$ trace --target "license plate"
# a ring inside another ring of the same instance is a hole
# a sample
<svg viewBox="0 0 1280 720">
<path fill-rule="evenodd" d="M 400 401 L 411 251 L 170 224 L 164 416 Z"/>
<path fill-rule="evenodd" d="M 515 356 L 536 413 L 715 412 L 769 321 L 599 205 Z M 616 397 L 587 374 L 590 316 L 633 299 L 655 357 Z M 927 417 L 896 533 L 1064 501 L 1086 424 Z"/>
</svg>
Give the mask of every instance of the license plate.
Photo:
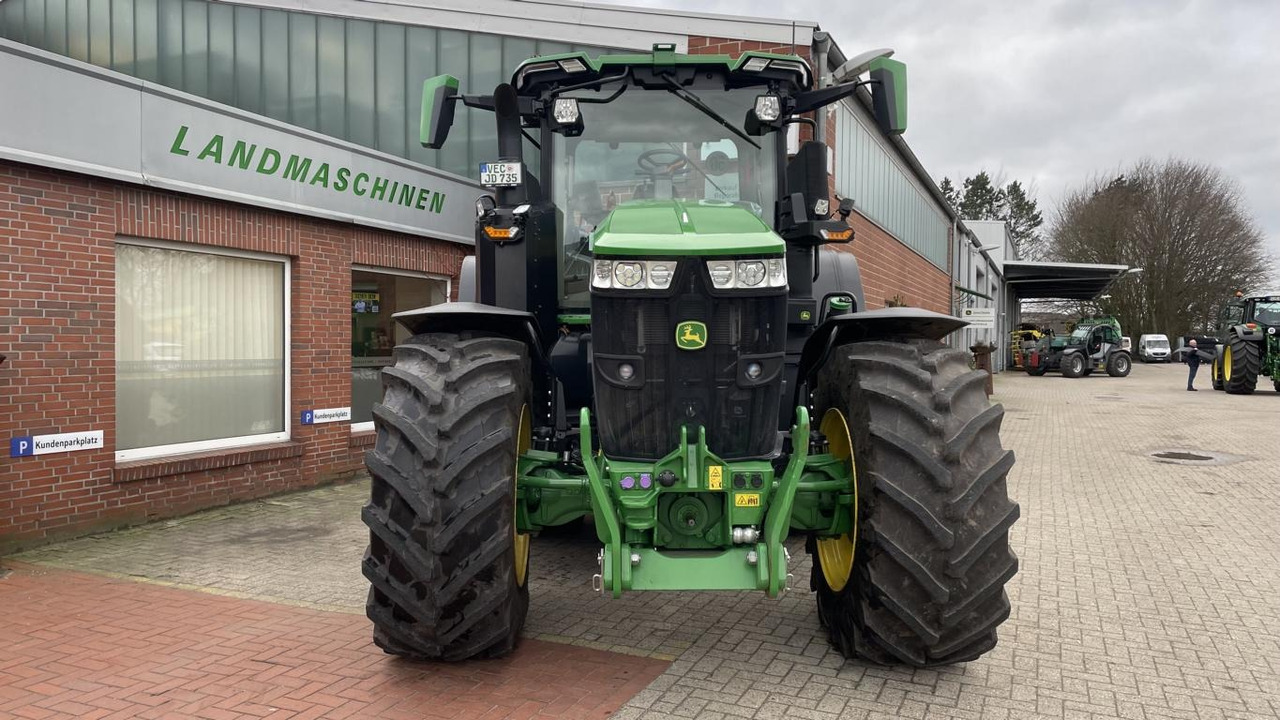
<svg viewBox="0 0 1280 720">
<path fill-rule="evenodd" d="M 522 163 L 514 163 L 492 162 L 480 164 L 480 184 L 487 187 L 513 187 L 522 184 Z"/>
</svg>

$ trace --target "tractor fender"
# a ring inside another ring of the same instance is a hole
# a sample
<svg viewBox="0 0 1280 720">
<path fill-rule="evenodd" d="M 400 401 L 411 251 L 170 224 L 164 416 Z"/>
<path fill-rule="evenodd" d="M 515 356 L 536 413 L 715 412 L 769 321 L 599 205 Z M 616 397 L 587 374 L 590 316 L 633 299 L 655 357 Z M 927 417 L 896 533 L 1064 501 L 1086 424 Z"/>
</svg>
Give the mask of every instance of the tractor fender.
<svg viewBox="0 0 1280 720">
<path fill-rule="evenodd" d="M 960 318 L 918 308 L 897 307 L 851 313 L 829 317 L 819 325 L 806 341 L 801 354 L 798 377 L 804 383 L 823 365 L 834 348 L 844 344 L 889 339 L 924 339 L 941 340 L 952 332 L 970 324 Z"/>
<path fill-rule="evenodd" d="M 864 295 L 859 266 L 856 258 L 852 253 L 840 251 L 830 247 L 821 247 L 816 254 L 819 273 L 813 283 L 812 295 L 819 301 L 819 317 L 825 317 L 828 301 L 834 296 L 850 296 L 853 300 L 853 312 L 858 312 L 865 307 Z"/>
<path fill-rule="evenodd" d="M 1236 335 L 1243 340 L 1251 342 L 1262 342 L 1264 339 L 1264 331 L 1263 326 L 1257 324 L 1251 329 L 1245 324 L 1233 325 L 1231 329 L 1235 331 Z"/>
<path fill-rule="evenodd" d="M 546 371 L 548 367 L 545 351 L 539 337 L 535 318 L 531 313 L 472 302 L 450 302 L 437 305 L 395 313 L 393 318 L 414 335 L 436 332 L 457 332 L 470 331 L 504 337 L 522 342 L 527 345 L 536 370 Z"/>
</svg>

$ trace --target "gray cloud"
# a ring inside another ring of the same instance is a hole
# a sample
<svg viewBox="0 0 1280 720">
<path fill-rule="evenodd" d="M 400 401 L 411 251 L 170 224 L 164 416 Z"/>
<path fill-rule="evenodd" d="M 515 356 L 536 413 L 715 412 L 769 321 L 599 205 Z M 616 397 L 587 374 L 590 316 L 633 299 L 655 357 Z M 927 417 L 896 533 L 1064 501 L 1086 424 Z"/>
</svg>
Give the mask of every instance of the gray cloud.
<svg viewBox="0 0 1280 720">
<path fill-rule="evenodd" d="M 1145 156 L 1158 160 L 1173 156 L 1215 165 L 1239 184 L 1246 202 L 1276 253 L 1280 254 L 1280 32 L 1280 3 L 1269 0 L 1054 0 L 993 2 L 989 0 L 900 0 L 884 3 L 847 3 L 850 11 L 833 14 L 834 3 L 800 0 L 783 5 L 766 0 L 705 1 L 641 0 L 636 4 L 691 9 L 695 11 L 818 20 L 849 56 L 871 47 L 893 47 L 908 66 L 911 83 L 909 143 L 936 178 L 962 178 L 983 169 L 1035 184 L 1042 208 L 1051 210 L 1067 191 L 1096 176 L 1111 174 Z"/>
</svg>

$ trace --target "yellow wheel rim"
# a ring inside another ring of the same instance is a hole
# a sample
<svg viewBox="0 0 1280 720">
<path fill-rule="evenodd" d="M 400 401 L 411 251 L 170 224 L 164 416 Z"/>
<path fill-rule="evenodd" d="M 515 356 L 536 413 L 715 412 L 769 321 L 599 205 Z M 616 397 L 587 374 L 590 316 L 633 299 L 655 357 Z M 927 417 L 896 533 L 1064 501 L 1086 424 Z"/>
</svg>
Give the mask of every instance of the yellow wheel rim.
<svg viewBox="0 0 1280 720">
<path fill-rule="evenodd" d="M 1230 381 L 1231 377 L 1232 363 L 1232 352 L 1229 346 L 1225 348 L 1222 366 L 1222 373 L 1224 381 Z"/>
<path fill-rule="evenodd" d="M 855 479 L 852 508 L 852 530 L 844 536 L 817 540 L 817 552 L 820 568 L 829 588 L 837 592 L 843 590 L 851 577 L 856 547 L 858 515 L 856 478 L 856 466 L 848 424 L 843 414 L 835 408 L 826 411 L 820 425 L 820 430 L 827 439 L 830 454 L 849 463 L 850 477 Z"/>
<path fill-rule="evenodd" d="M 526 582 L 529 554 L 530 536 L 518 532 L 516 521 L 518 513 L 518 495 L 516 491 L 520 457 L 528 450 L 531 444 L 531 423 L 528 404 L 521 407 L 519 424 L 516 440 L 516 450 L 515 467 L 513 481 L 513 505 L 514 564 L 517 584 L 523 587 Z"/>
<path fill-rule="evenodd" d="M 1217 381 L 1219 378 L 1219 367 L 1218 362 L 1215 358 L 1211 366 L 1211 376 L 1214 381 Z"/>
</svg>

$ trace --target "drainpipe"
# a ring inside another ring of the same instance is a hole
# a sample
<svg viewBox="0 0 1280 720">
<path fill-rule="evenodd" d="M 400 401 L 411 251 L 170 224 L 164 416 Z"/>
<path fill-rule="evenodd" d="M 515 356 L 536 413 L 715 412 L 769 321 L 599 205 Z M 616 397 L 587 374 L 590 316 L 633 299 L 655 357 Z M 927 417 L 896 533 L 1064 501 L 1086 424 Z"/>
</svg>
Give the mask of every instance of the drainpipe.
<svg viewBox="0 0 1280 720">
<path fill-rule="evenodd" d="M 817 70 L 816 87 L 820 89 L 831 85 L 830 72 L 828 65 L 828 57 L 832 44 L 830 34 L 824 31 L 819 31 L 812 34 L 815 42 L 814 55 L 814 64 Z M 815 139 L 826 144 L 826 137 L 828 109 L 824 107 L 817 110 L 816 115 Z"/>
</svg>

